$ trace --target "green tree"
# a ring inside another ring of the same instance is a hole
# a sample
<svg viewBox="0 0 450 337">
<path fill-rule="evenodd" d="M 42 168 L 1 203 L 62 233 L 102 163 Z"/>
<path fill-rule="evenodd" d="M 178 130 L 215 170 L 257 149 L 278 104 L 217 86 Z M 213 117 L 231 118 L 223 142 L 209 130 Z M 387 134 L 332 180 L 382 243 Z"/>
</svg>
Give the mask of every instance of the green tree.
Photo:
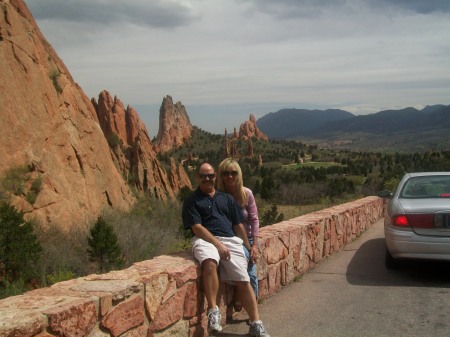
<svg viewBox="0 0 450 337">
<path fill-rule="evenodd" d="M 349 179 L 338 177 L 340 178 L 335 178 L 330 180 L 328 184 L 328 188 L 329 192 L 328 193 L 331 198 L 335 198 L 340 196 L 344 194 L 345 193 L 350 193 L 350 194 L 355 192 L 355 187 L 353 181 L 347 180 Z"/>
<path fill-rule="evenodd" d="M 263 178 L 261 185 L 261 198 L 263 198 L 265 200 L 269 200 L 271 199 L 273 195 L 274 183 L 273 179 L 271 175 L 267 176 L 269 177 Z"/>
<path fill-rule="evenodd" d="M 260 219 L 260 226 L 262 227 L 270 225 L 281 222 L 284 220 L 284 214 L 282 213 L 278 213 L 278 209 L 276 205 L 272 205 L 271 209 L 264 212 Z"/>
<path fill-rule="evenodd" d="M 392 192 L 394 192 L 397 186 L 400 181 L 400 179 L 396 177 L 391 177 L 391 178 L 383 182 L 383 188 Z"/>
<path fill-rule="evenodd" d="M 99 217 L 96 223 L 90 231 L 90 237 L 88 237 L 88 244 L 90 248 L 86 249 L 89 255 L 90 261 L 97 263 L 101 272 L 105 272 L 114 268 L 120 268 L 123 266 L 124 262 L 122 251 L 118 243 L 118 239 L 111 225 L 107 224 L 103 218 Z"/>
<path fill-rule="evenodd" d="M 178 195 L 178 199 L 182 202 L 184 202 L 191 193 L 192 195 L 192 189 L 186 186 L 185 186 L 181 188 Z"/>
<path fill-rule="evenodd" d="M 22 213 L 17 211 L 14 207 L 10 205 L 5 201 L 0 201 L 0 268 L 3 268 L 7 280 L 11 281 L 15 281 L 21 278 L 25 281 L 29 281 L 34 276 L 33 271 L 33 267 L 39 259 L 42 252 L 42 248 L 39 243 L 36 236 L 33 231 L 32 223 L 24 221 Z"/>
<path fill-rule="evenodd" d="M 260 193 L 261 189 L 261 184 L 259 179 L 257 179 L 254 186 L 253 190 L 253 194 L 255 194 L 255 195 Z"/>
</svg>

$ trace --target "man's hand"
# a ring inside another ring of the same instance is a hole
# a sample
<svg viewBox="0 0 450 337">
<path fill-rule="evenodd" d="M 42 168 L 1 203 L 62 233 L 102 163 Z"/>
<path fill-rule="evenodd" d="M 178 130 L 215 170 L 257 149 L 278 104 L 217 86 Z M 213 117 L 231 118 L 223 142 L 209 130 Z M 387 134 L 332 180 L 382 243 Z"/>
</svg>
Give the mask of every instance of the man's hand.
<svg viewBox="0 0 450 337">
<path fill-rule="evenodd" d="M 229 260 L 230 258 L 230 252 L 226 246 L 206 229 L 200 224 L 196 224 L 191 227 L 195 235 L 212 244 L 217 248 L 220 258 L 225 260 Z"/>
<path fill-rule="evenodd" d="M 225 260 L 229 260 L 230 258 L 230 252 L 227 247 L 218 240 L 217 241 L 217 245 L 215 242 L 214 244 L 218 251 L 220 258 Z"/>
</svg>

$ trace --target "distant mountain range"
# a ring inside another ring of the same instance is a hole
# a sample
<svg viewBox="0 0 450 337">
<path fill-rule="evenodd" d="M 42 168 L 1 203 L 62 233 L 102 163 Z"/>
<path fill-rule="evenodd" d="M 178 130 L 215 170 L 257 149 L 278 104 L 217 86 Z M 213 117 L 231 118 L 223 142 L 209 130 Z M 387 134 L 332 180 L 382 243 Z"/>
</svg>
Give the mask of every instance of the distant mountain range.
<svg viewBox="0 0 450 337">
<path fill-rule="evenodd" d="M 351 113 L 343 110 L 335 109 L 323 110 L 290 109 L 283 109 L 276 112 L 270 113 L 257 120 L 257 125 L 270 139 L 288 139 L 306 135 L 311 131 L 319 127 L 325 123 L 348 120 L 356 116 Z"/>
<path fill-rule="evenodd" d="M 411 107 L 399 110 L 387 110 L 368 115 L 355 115 L 347 111 L 336 109 L 323 110 L 283 109 L 266 115 L 257 120 L 257 127 L 271 139 L 292 139 L 332 146 L 364 149 L 368 149 L 373 146 L 377 146 L 403 150 L 421 150 L 431 148 L 450 148 L 450 105 L 432 105 L 420 110 Z"/>
</svg>

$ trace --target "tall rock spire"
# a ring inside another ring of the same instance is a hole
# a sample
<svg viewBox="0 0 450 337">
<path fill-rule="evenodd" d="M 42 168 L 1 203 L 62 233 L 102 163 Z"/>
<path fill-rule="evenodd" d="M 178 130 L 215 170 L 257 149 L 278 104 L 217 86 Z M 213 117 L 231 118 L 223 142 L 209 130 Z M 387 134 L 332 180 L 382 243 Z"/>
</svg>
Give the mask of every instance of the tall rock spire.
<svg viewBox="0 0 450 337">
<path fill-rule="evenodd" d="M 192 124 L 191 124 L 185 108 L 180 102 L 173 104 L 172 97 L 168 95 L 164 98 L 160 108 L 159 123 L 159 129 L 158 134 L 154 142 L 154 146 L 157 153 L 163 153 L 180 146 L 191 137 L 193 129 Z"/>
</svg>

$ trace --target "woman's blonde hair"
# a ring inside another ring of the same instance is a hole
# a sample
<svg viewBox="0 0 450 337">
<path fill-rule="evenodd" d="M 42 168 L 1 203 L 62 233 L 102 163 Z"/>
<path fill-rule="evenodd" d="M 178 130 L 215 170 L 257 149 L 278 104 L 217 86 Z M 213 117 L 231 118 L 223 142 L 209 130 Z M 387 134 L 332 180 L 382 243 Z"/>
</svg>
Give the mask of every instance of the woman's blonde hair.
<svg viewBox="0 0 450 337">
<path fill-rule="evenodd" d="M 237 201 L 241 206 L 245 206 L 247 202 L 247 195 L 244 188 L 243 181 L 242 171 L 237 161 L 231 158 L 227 158 L 221 162 L 218 169 L 218 189 L 231 194 L 230 191 L 226 190 L 223 178 L 223 172 L 231 168 L 233 170 L 238 172 L 237 178 L 238 194 Z"/>
</svg>

